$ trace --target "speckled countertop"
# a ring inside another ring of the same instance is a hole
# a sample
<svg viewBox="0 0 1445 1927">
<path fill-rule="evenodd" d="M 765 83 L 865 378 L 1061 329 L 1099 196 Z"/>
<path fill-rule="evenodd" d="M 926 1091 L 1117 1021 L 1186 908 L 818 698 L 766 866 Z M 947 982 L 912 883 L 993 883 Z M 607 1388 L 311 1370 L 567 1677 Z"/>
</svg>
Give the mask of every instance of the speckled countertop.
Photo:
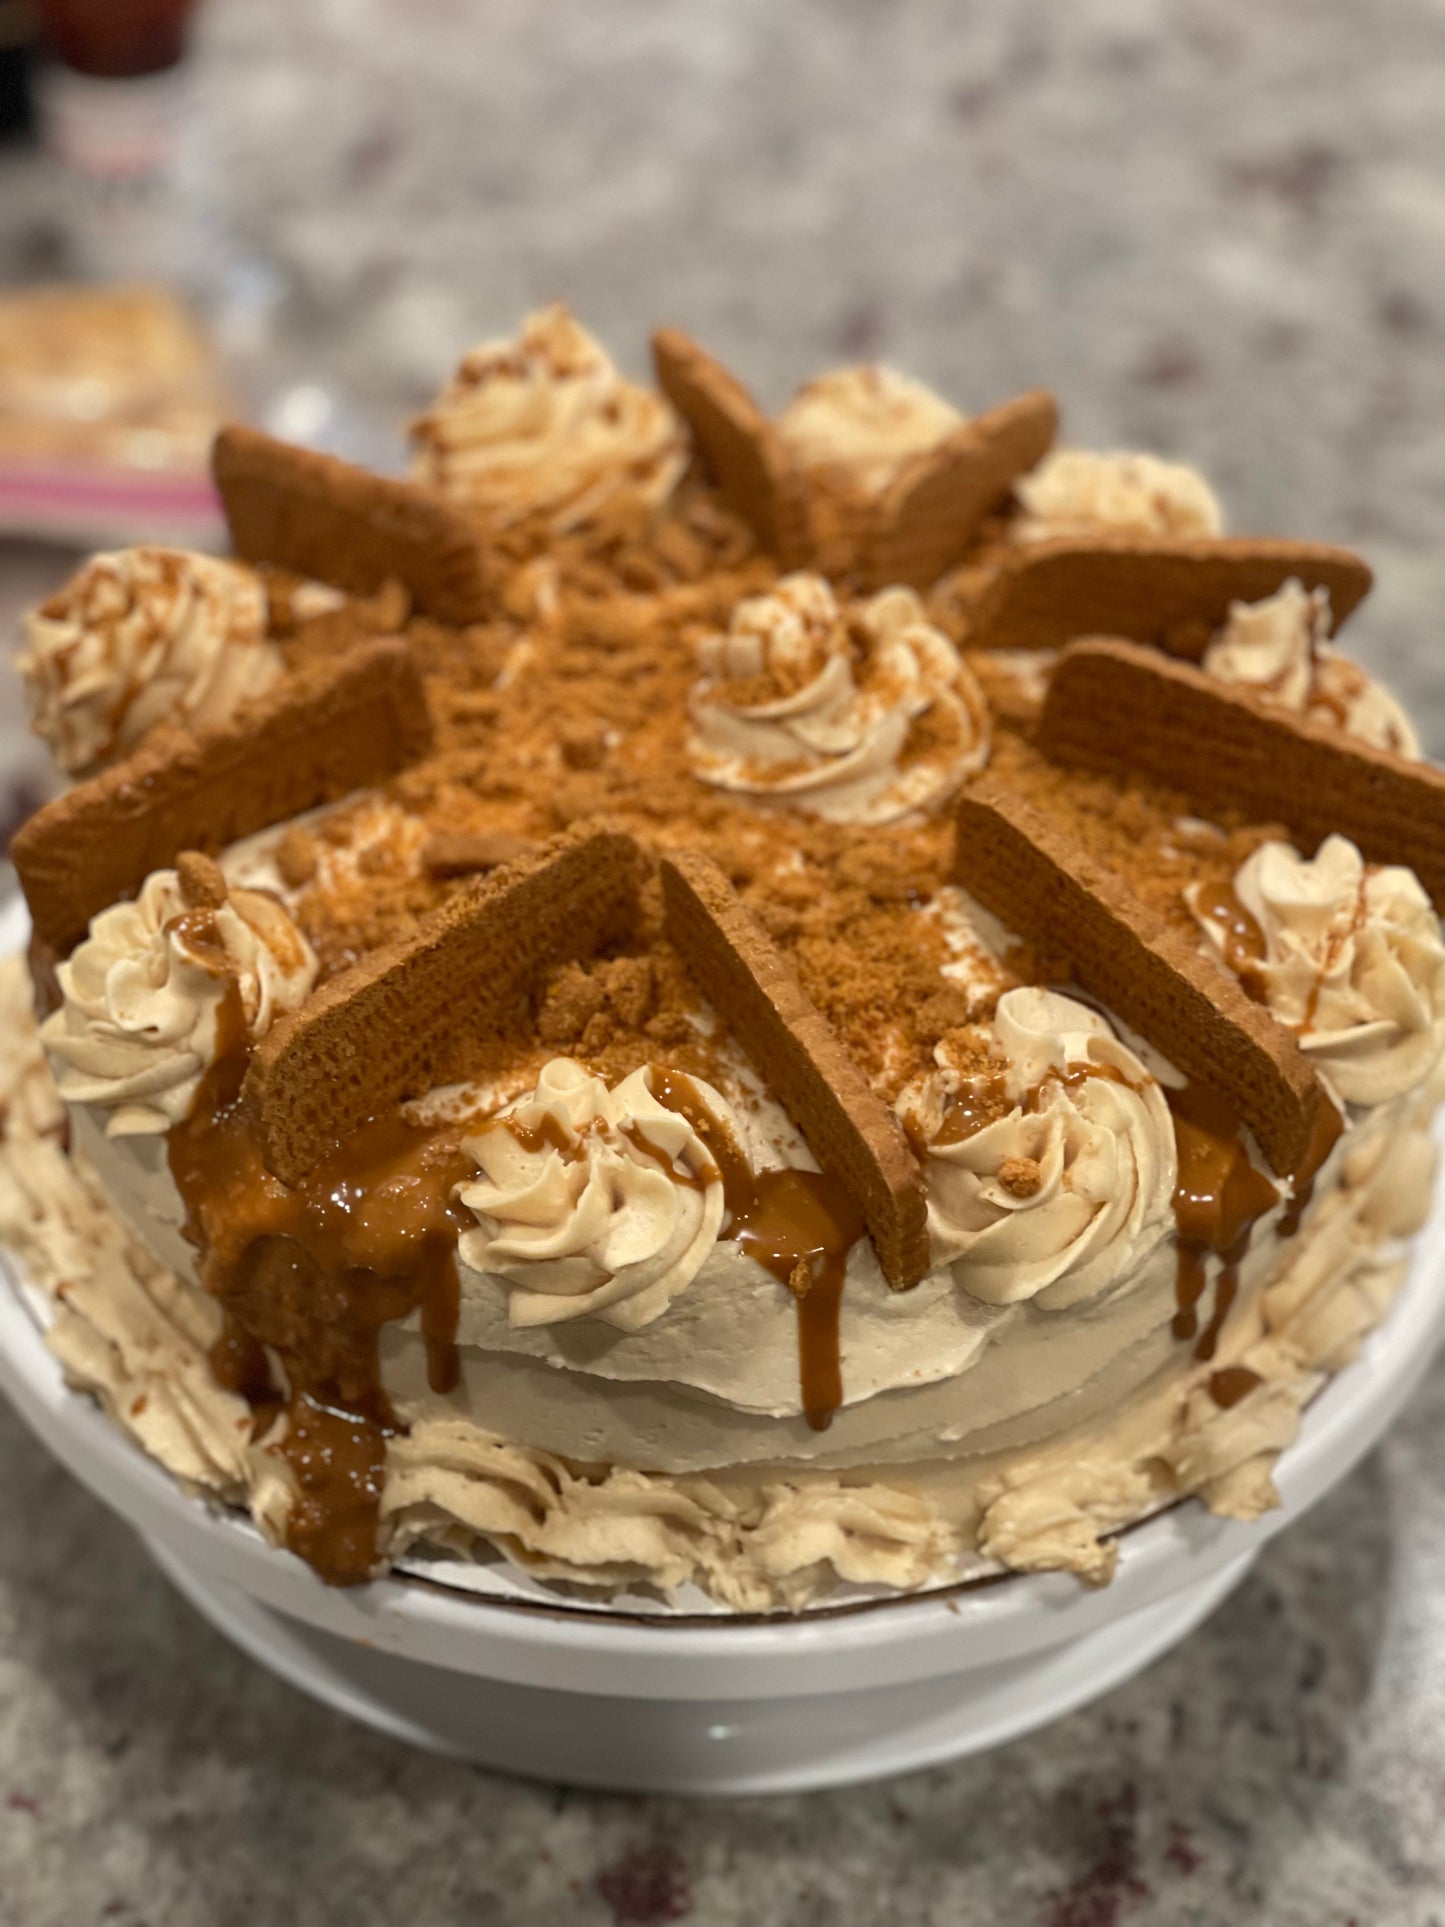
<svg viewBox="0 0 1445 1927">
<path fill-rule="evenodd" d="M 493 0 L 212 0 L 202 71 L 217 177 L 237 233 L 267 250 L 286 278 L 275 362 L 290 382 L 330 374 L 373 432 L 389 433 L 468 341 L 559 292 L 635 367 L 654 318 L 688 325 L 774 398 L 828 360 L 881 354 L 917 370 L 970 409 L 1041 381 L 1058 389 L 1074 439 L 1148 446 L 1196 458 L 1218 483 L 1237 525 L 1333 538 L 1365 549 L 1381 579 L 1350 641 L 1410 699 L 1434 752 L 1445 753 L 1445 109 L 1445 17 L 1438 0 L 1076 0 L 961 9 L 945 0 L 603 0 L 568 10 Z M 543 1791 L 413 1754 L 314 1707 L 234 1653 L 171 1592 L 134 1541 L 0 1412 L 0 1921 L 6 1927 L 315 1927 L 414 1920 L 421 1927 L 653 1927 L 653 1923 L 1033 1927 L 1428 1927 L 1445 1919 L 1445 1366 L 1440 1367 L 1366 1466 L 1277 1544 L 1202 1632 L 1098 1707 L 989 1757 L 861 1791 L 710 1806 Z M 24 162 L 0 160 L 0 277 L 16 278 L 50 253 L 47 193 Z M 64 557 L 0 545 L 0 618 L 66 572 Z M 12 747 L 0 788 L 27 780 Z"/>
</svg>

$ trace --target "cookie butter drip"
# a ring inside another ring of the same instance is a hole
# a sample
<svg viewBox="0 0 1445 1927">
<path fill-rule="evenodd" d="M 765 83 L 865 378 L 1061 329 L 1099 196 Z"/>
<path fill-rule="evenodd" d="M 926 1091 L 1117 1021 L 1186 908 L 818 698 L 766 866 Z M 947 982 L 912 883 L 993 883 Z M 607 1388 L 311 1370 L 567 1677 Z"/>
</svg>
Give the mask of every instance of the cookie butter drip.
<svg viewBox="0 0 1445 1927">
<path fill-rule="evenodd" d="M 1258 1002 L 1266 1001 L 1265 983 L 1259 966 L 1267 957 L 1267 945 L 1259 922 L 1238 897 L 1231 882 L 1224 880 L 1199 892 L 1196 915 L 1218 927 L 1218 939 L 1226 965 L 1239 979 L 1242 987 L 1251 998 Z"/>
<path fill-rule="evenodd" d="M 1201 1361 L 1213 1358 L 1220 1332 L 1238 1291 L 1239 1268 L 1248 1247 L 1253 1224 L 1280 1201 L 1276 1186 L 1253 1166 L 1245 1149 L 1240 1118 L 1222 1097 L 1204 1087 L 1191 1084 L 1166 1090 L 1175 1128 L 1178 1174 L 1174 1200 L 1178 1262 L 1174 1335 L 1181 1340 L 1197 1339 L 1195 1354 Z M 1211 1253 L 1221 1259 L 1213 1313 L 1203 1331 L 1199 1331 L 1199 1305 L 1207 1284 L 1206 1260 Z"/>
<path fill-rule="evenodd" d="M 423 1130 L 396 1116 L 373 1120 L 296 1187 L 287 1187 L 267 1171 L 241 1093 L 247 1037 L 234 982 L 221 1007 L 218 1056 L 187 1119 L 168 1134 L 170 1167 L 188 1214 L 187 1233 L 202 1253 L 203 1282 L 222 1302 L 225 1326 L 211 1357 L 217 1379 L 250 1400 L 262 1432 L 284 1405 L 287 1434 L 277 1448 L 295 1474 L 299 1495 L 287 1525 L 287 1543 L 330 1583 L 356 1583 L 377 1564 L 377 1521 L 386 1435 L 399 1427 L 381 1382 L 379 1340 L 383 1325 L 419 1313 L 430 1386 L 440 1395 L 455 1389 L 459 1376 L 455 1337 L 460 1295 L 454 1248 L 461 1221 L 450 1194 L 471 1167 L 457 1145 L 458 1128 Z M 284 1389 L 273 1384 L 271 1358 L 282 1366 Z"/>
<path fill-rule="evenodd" d="M 1231 1409 L 1263 1382 L 1261 1375 L 1245 1366 L 1230 1366 L 1213 1372 L 1208 1381 L 1209 1394 L 1215 1404 L 1224 1409 Z"/>
<path fill-rule="evenodd" d="M 1073 1091 L 1098 1078 L 1138 1092 L 1140 1085 L 1115 1064 L 1101 1063 L 1072 1063 L 1025 1089 L 1015 1102 L 1009 1095 L 1007 1070 L 1003 1067 L 985 1074 L 972 1074 L 951 1100 L 938 1131 L 926 1148 L 945 1148 L 963 1142 L 1016 1109 L 1025 1116 L 1036 1115 L 1042 1108 L 1052 1087 Z"/>
<path fill-rule="evenodd" d="M 754 1173 L 729 1132 L 710 1112 L 692 1080 L 681 1073 L 653 1068 L 650 1085 L 659 1102 L 683 1115 L 707 1148 L 722 1176 L 727 1217 L 722 1233 L 794 1293 L 798 1307 L 800 1385 L 805 1416 L 813 1430 L 825 1430 L 843 1399 L 840 1342 L 840 1316 L 848 1253 L 866 1229 L 847 1188 L 831 1175 L 788 1167 Z"/>
<path fill-rule="evenodd" d="M 329 1409 L 304 1394 L 293 1396 L 287 1407 L 287 1434 L 278 1450 L 290 1468 L 299 1492 L 286 1523 L 287 1546 L 330 1584 L 358 1583 L 369 1575 L 377 1563 L 377 1523 L 385 1474 L 386 1432 L 379 1424 L 346 1411 Z"/>
</svg>

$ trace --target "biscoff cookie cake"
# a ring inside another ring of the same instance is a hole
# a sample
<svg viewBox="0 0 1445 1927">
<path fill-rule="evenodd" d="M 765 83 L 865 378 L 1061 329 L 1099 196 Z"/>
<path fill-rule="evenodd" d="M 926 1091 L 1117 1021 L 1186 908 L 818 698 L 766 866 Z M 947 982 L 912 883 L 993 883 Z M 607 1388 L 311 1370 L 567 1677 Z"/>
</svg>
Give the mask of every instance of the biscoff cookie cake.
<svg viewBox="0 0 1445 1927">
<path fill-rule="evenodd" d="M 415 431 L 412 479 L 388 480 L 234 427 L 214 451 L 235 559 L 142 549 L 98 556 L 29 620 L 22 665 L 37 726 L 74 783 L 15 839 L 35 939 L 4 971 L 0 1233 L 53 1305 L 48 1339 L 73 1382 L 191 1490 L 238 1508 L 331 1583 L 360 1582 L 398 1560 L 508 1560 L 566 1588 L 704 1590 L 732 1609 L 798 1607 L 844 1583 L 910 1589 L 1013 1568 L 1109 1578 L 1119 1528 L 1184 1495 L 1244 1519 L 1272 1505 L 1271 1468 L 1310 1399 L 1387 1310 L 1432 1183 L 1430 1124 L 1445 1033 L 1445 777 L 1423 764 L 1406 715 L 1331 639 L 1371 584 L 1356 556 L 1310 543 L 1231 536 L 1202 477 L 1146 455 L 1054 450 L 1055 403 L 1032 393 L 973 417 L 885 367 L 827 373 L 772 419 L 693 341 L 655 337 L 656 388 L 633 385 L 562 308 L 473 352 Z"/>
</svg>

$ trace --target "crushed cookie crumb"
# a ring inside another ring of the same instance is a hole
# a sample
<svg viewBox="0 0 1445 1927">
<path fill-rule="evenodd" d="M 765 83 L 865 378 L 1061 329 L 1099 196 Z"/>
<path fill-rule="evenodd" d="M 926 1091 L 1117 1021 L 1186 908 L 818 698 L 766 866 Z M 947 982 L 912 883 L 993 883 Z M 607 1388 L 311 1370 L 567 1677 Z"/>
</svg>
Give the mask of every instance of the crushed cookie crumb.
<svg viewBox="0 0 1445 1927">
<path fill-rule="evenodd" d="M 1000 1166 L 998 1175 L 1000 1184 L 1013 1195 L 1021 1199 L 1035 1196 L 1042 1185 L 1042 1172 L 1038 1161 L 1030 1157 L 1012 1157 L 1004 1160 Z"/>
</svg>

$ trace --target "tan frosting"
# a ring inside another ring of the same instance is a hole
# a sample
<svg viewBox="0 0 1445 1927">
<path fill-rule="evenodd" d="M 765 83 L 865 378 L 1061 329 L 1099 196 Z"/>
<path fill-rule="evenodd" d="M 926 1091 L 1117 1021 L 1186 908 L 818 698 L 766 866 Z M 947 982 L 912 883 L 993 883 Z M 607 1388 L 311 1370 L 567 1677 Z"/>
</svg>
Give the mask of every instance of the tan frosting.
<svg viewBox="0 0 1445 1927">
<path fill-rule="evenodd" d="M 1299 1033 L 1302 1046 L 1342 1099 L 1371 1106 L 1408 1093 L 1431 1075 L 1445 1049 L 1445 951 L 1438 918 L 1415 875 L 1403 867 L 1366 865 L 1357 848 L 1341 835 L 1330 836 L 1311 861 L 1283 842 L 1264 843 L 1235 876 L 1235 894 L 1261 930 L 1266 955 L 1250 969 L 1273 1013 Z M 1227 938 L 1217 920 L 1201 914 L 1202 928 L 1223 959 Z M 1200 916 L 1198 891 L 1189 894 Z"/>
<path fill-rule="evenodd" d="M 1024 512 L 1010 532 L 1023 541 L 1102 530 L 1146 536 L 1218 536 L 1223 526 L 1220 505 L 1205 479 L 1194 469 L 1141 453 L 1064 449 L 1053 452 L 1014 487 Z"/>
<path fill-rule="evenodd" d="M 834 370 L 804 385 L 777 419 L 776 427 L 785 445 L 803 471 L 833 477 L 868 495 L 880 494 L 912 457 L 930 450 L 964 422 L 964 416 L 924 384 L 883 365 L 864 365 Z"/>
<path fill-rule="evenodd" d="M 516 339 L 484 342 L 469 353 L 432 409 L 414 424 L 414 475 L 501 526 L 542 515 L 558 531 L 584 523 L 622 497 L 656 507 L 668 498 L 687 464 L 686 443 L 679 421 L 663 398 L 624 379 L 600 346 L 560 303 L 529 315 Z"/>
<path fill-rule="evenodd" d="M 684 1118 L 655 1099 L 644 1067 L 611 1089 L 573 1060 L 560 1058 L 543 1067 L 534 1090 L 510 1105 L 464 1144 L 482 1174 L 458 1194 L 479 1225 L 460 1240 L 460 1256 L 470 1268 L 505 1281 L 510 1323 L 521 1328 L 594 1315 L 624 1331 L 650 1324 L 694 1278 L 716 1241 L 724 1210 L 722 1178 L 701 1140 Z M 715 1116 L 730 1124 L 729 1108 L 718 1092 L 701 1083 L 698 1088 Z"/>
<path fill-rule="evenodd" d="M 59 767 L 72 776 L 87 776 L 135 748 L 152 728 L 165 721 L 207 726 L 228 720 L 243 702 L 267 689 L 285 670 L 280 647 L 266 639 L 266 598 L 256 575 L 242 566 L 184 551 L 144 547 L 94 556 L 65 587 L 25 619 L 26 650 L 19 658 L 35 731 L 47 741 Z"/>
<path fill-rule="evenodd" d="M 804 572 L 783 578 L 774 592 L 741 601 L 726 633 L 709 636 L 702 645 L 703 677 L 694 691 L 692 752 L 698 776 L 717 787 L 841 822 L 870 825 L 937 808 L 989 758 L 989 718 L 982 692 L 951 641 L 929 623 L 919 600 L 909 589 L 888 589 L 845 616 L 824 578 Z"/>
<path fill-rule="evenodd" d="M 951 1064 L 946 1041 L 938 1050 L 939 1069 L 904 1092 L 899 1111 L 929 1143 L 925 1169 L 934 1262 L 951 1263 L 961 1288 L 987 1303 L 1001 1305 L 1028 1299 L 1055 1310 L 1103 1293 L 1129 1275 L 1139 1278 L 1146 1258 L 1172 1230 L 1171 1204 L 1176 1168 L 1172 1122 L 1159 1084 L 1096 1012 L 1059 993 L 1023 986 L 1000 998 L 992 1029 L 1009 1111 L 950 1143 L 947 1116 L 952 1102 L 969 1088 L 969 1074 Z"/>
<path fill-rule="evenodd" d="M 309 944 L 283 908 L 270 897 L 238 888 L 214 914 L 215 931 L 225 951 L 227 973 L 195 950 L 184 920 L 188 908 L 175 870 L 151 872 L 135 901 L 116 904 L 93 918 L 88 936 L 57 970 L 64 1002 L 45 1022 L 41 1035 L 66 1102 L 101 1109 L 108 1137 L 163 1133 L 187 1115 L 201 1077 L 215 1060 L 220 1009 L 233 978 L 239 989 L 246 1026 L 254 1039 L 265 1035 L 276 1015 L 299 1005 L 315 986 L 316 961 Z"/>
<path fill-rule="evenodd" d="M 1253 604 L 1233 603 L 1228 622 L 1211 643 L 1202 662 L 1207 672 L 1228 682 L 1246 685 L 1275 704 L 1312 719 L 1336 724 L 1363 741 L 1417 759 L 1421 751 L 1412 725 L 1394 696 L 1356 665 L 1335 653 L 1329 644 L 1330 610 L 1328 591 L 1322 587 L 1309 592 L 1293 577 L 1275 595 Z"/>
</svg>

